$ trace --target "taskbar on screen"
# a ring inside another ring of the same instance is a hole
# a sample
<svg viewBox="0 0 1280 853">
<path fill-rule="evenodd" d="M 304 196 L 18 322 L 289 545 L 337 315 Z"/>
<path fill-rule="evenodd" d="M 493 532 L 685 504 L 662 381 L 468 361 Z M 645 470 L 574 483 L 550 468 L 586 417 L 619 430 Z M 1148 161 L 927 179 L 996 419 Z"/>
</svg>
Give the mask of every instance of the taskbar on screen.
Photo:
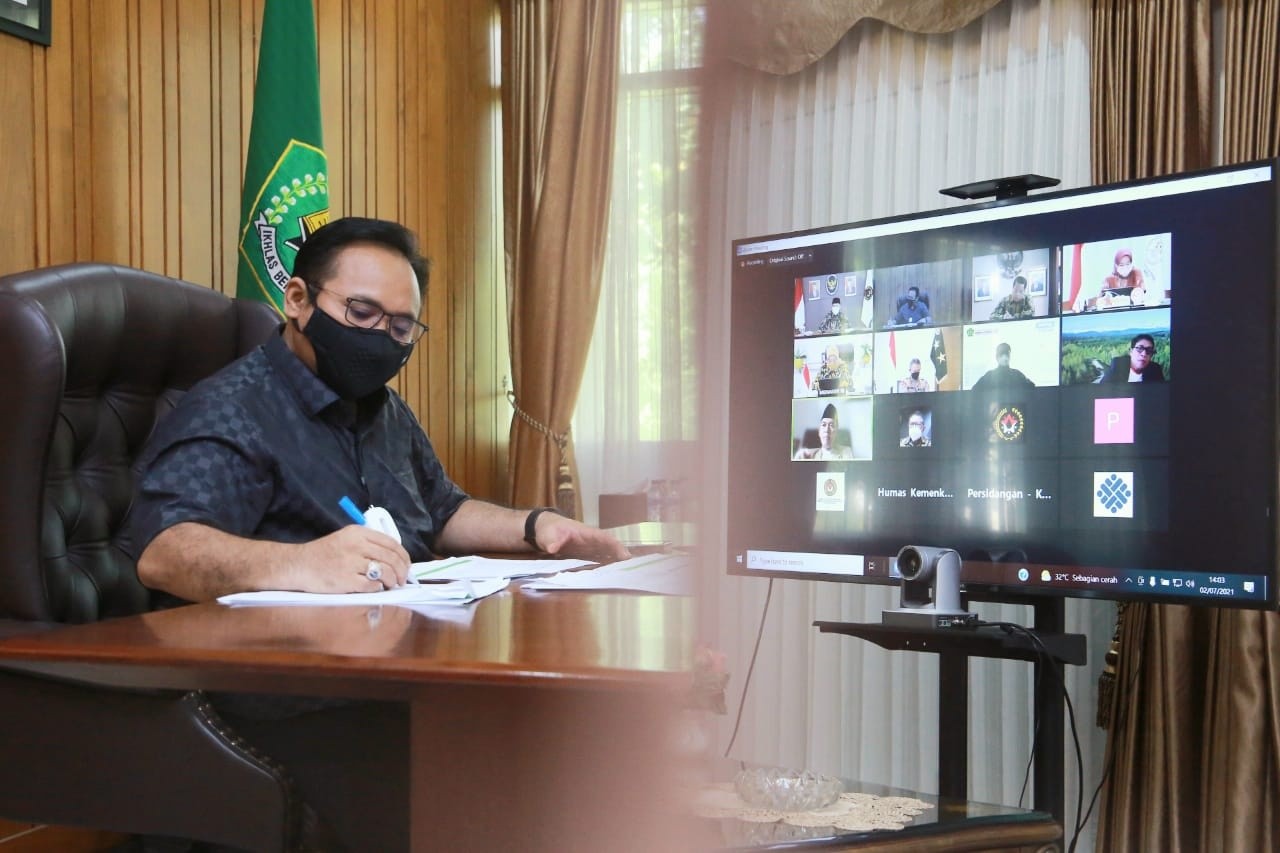
<svg viewBox="0 0 1280 853">
<path fill-rule="evenodd" d="M 1268 578 L 1264 575 L 1242 574 L 1216 574 L 1169 570 L 1067 567 L 1043 564 L 997 563 L 965 560 L 961 574 L 962 583 L 1002 587 L 1008 591 L 1022 587 L 1032 594 L 1059 589 L 1068 594 L 1097 592 L 1101 597 L 1129 598 L 1152 597 L 1182 598 L 1202 602 L 1263 602 L 1268 600 Z M 741 569 L 771 574 L 795 574 L 809 577 L 829 575 L 834 581 L 846 577 L 890 580 L 900 577 L 896 568 L 896 555 L 829 554 L 748 549 L 735 559 Z"/>
</svg>

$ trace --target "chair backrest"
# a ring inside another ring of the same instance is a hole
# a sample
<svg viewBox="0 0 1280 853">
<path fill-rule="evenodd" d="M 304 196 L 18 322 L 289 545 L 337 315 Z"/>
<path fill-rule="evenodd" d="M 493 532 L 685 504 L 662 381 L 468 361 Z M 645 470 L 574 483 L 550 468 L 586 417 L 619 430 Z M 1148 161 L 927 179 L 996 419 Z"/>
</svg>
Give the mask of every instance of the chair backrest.
<svg viewBox="0 0 1280 853">
<path fill-rule="evenodd" d="M 277 313 L 265 303 L 236 300 L 204 287 L 129 268 L 84 262 L 0 277 L 0 394 L 0 469 L 6 473 L 0 496 L 0 618 L 45 622 L 82 622 L 147 610 L 151 596 L 137 579 L 134 563 L 120 548 L 121 528 L 134 494 L 132 464 L 157 423 L 191 386 L 263 342 L 279 322 Z"/>
</svg>

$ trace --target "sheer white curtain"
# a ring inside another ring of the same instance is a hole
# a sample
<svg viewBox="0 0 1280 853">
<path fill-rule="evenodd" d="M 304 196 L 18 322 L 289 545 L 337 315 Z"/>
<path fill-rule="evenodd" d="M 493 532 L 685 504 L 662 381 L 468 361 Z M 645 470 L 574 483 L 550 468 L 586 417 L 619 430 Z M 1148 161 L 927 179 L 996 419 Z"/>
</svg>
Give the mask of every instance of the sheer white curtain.
<svg viewBox="0 0 1280 853">
<path fill-rule="evenodd" d="M 1060 177 L 1064 189 L 1088 184 L 1088 0 L 1010 0 L 959 32 L 943 35 L 912 35 L 872 20 L 861 23 L 826 57 L 802 72 L 784 78 L 738 69 L 727 87 L 707 96 L 710 170 L 707 318 L 727 315 L 729 246 L 731 239 L 943 207 L 940 187 L 1026 172 Z M 884 651 L 864 641 L 816 632 L 813 620 L 877 621 L 897 590 L 781 579 L 775 589 L 733 757 L 822 771 L 925 791 L 936 791 L 937 662 L 934 655 Z M 970 672 L 970 798 L 1016 805 L 1032 741 L 1031 668 L 1022 663 L 975 661 Z M 727 742 L 764 603 L 767 581 L 724 577 L 723 542 L 717 559 L 709 559 L 704 631 L 731 656 L 730 716 L 722 724 L 721 750 Z M 1067 675 L 1085 757 L 1086 799 L 1100 778 L 1103 734 L 1092 725 L 1097 678 L 1115 610 L 1109 603 L 1068 602 L 1068 630 L 1089 634 L 1091 666 L 1070 668 Z M 704 435 L 724 430 L 725 390 L 708 385 Z M 1011 605 L 976 605 L 986 618 L 1030 622 L 1029 610 Z M 723 361 L 727 349 L 725 328 L 709 322 L 710 353 Z M 703 463 L 706 483 L 722 483 L 725 460 L 712 455 Z M 1074 817 L 1075 761 L 1068 751 L 1068 837 Z M 727 502 L 708 499 L 705 533 L 724 529 L 713 513 Z M 732 500 L 769 500 L 769 495 L 731 496 Z"/>
<path fill-rule="evenodd" d="M 649 479 L 684 480 L 686 499 L 697 477 L 691 477 L 697 409 L 694 329 L 699 292 L 692 285 L 694 162 L 699 103 L 696 75 L 701 58 L 703 11 L 702 0 L 625 0 L 623 8 L 613 184 L 604 276 L 594 335 L 573 424 L 584 516 L 594 522 L 598 493 L 632 491 Z"/>
</svg>

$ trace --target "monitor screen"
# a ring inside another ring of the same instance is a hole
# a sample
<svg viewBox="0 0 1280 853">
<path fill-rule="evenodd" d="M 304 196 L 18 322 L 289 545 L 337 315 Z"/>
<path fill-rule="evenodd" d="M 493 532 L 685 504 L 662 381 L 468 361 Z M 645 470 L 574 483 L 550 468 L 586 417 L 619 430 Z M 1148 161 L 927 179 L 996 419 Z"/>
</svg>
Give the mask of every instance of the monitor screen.
<svg viewBox="0 0 1280 853">
<path fill-rule="evenodd" d="M 1176 601 L 1267 607 L 1275 606 L 1277 454 L 1277 181 L 1275 162 L 942 210 L 932 213 L 739 240 L 732 247 L 727 454 L 727 547 L 731 574 L 895 583 L 894 556 L 906 544 L 954 548 L 964 560 L 962 581 L 970 590 Z"/>
</svg>

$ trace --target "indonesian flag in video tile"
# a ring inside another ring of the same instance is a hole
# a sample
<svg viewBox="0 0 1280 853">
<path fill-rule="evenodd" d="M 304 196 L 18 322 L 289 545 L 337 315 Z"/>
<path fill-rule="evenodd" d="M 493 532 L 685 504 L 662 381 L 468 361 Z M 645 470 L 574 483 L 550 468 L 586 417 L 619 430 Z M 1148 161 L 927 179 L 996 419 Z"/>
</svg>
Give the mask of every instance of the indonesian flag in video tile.
<svg viewBox="0 0 1280 853">
<path fill-rule="evenodd" d="M 1062 310 L 1067 311 L 1074 305 L 1081 289 L 1081 278 L 1082 244 L 1078 243 L 1072 246 L 1073 258 L 1072 271 L 1069 296 L 1063 301 Z"/>
<path fill-rule="evenodd" d="M 805 326 L 804 291 L 803 280 L 800 278 L 795 278 L 795 310 L 794 329 L 798 332 L 804 332 Z"/>
</svg>

